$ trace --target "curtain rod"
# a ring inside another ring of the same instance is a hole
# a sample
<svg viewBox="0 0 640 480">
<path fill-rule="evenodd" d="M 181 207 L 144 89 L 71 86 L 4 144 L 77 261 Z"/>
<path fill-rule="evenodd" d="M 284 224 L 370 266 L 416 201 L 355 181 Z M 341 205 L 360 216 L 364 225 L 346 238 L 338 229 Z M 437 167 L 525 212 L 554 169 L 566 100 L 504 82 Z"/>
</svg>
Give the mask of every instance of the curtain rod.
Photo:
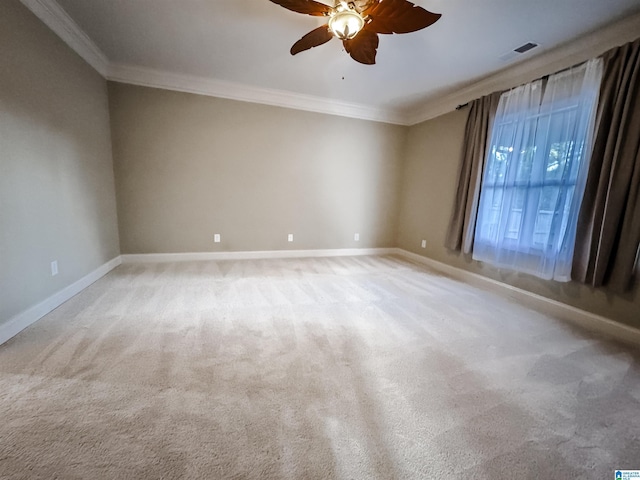
<svg viewBox="0 0 640 480">
<path fill-rule="evenodd" d="M 547 74 L 525 83 L 529 83 L 541 80 L 546 82 L 550 76 L 556 74 L 563 73 L 572 69 L 580 66 L 586 63 L 591 59 L 586 60 L 561 69 L 551 74 Z M 460 110 L 468 106 L 472 102 L 469 102 L 456 106 L 455 110 Z M 591 58 L 599 58 L 604 57 L 604 54 Z M 518 87 L 513 87 L 503 91 L 508 91 Z M 520 86 L 524 84 L 518 85 Z"/>
</svg>

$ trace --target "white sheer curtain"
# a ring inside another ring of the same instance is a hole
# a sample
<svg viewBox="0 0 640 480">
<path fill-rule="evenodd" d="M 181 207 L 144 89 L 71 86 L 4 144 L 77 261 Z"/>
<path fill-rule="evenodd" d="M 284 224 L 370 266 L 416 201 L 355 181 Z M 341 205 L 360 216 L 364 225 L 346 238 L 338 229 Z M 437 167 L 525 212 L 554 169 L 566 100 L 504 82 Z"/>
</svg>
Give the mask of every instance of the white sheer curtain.
<svg viewBox="0 0 640 480">
<path fill-rule="evenodd" d="M 521 86 L 503 94 L 500 100 L 492 133 L 482 185 L 475 236 L 473 258 L 501 267 L 529 273 L 547 279 L 568 281 L 570 277 L 578 213 L 584 190 L 592 144 L 592 138 L 602 71 L 602 59 L 594 59 L 584 64 L 551 76 L 546 81 L 540 80 Z"/>
</svg>

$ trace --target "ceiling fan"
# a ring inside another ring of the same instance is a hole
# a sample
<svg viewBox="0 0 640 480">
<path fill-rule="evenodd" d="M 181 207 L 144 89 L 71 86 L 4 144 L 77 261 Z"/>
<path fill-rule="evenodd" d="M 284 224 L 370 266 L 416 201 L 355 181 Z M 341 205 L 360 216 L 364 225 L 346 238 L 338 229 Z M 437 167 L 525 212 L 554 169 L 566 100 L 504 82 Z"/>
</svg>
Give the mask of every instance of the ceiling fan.
<svg viewBox="0 0 640 480">
<path fill-rule="evenodd" d="M 289 53 L 293 55 L 328 42 L 335 36 L 343 41 L 344 48 L 355 61 L 368 65 L 375 64 L 376 55 L 379 42 L 378 34 L 408 33 L 418 31 L 435 23 L 442 15 L 430 12 L 406 0 L 335 0 L 334 7 L 312 0 L 269 0 L 292 11 L 313 16 L 324 16 L 329 17 L 328 23 L 311 31 L 293 45 Z"/>
</svg>

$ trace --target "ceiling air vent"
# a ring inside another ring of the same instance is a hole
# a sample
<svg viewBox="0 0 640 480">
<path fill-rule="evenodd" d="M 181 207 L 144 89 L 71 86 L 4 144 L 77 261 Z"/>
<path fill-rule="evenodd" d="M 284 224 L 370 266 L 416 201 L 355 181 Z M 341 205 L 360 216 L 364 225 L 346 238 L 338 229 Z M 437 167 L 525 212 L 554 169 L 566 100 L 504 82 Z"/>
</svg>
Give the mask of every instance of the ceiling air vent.
<svg viewBox="0 0 640 480">
<path fill-rule="evenodd" d="M 538 47 L 539 44 L 532 42 L 528 42 L 510 51 L 499 57 L 501 61 L 509 61 L 517 57 Z"/>
<path fill-rule="evenodd" d="M 536 47 L 539 45 L 538 44 L 530 42 L 527 43 L 515 49 L 513 51 L 521 54 L 531 50 Z"/>
</svg>

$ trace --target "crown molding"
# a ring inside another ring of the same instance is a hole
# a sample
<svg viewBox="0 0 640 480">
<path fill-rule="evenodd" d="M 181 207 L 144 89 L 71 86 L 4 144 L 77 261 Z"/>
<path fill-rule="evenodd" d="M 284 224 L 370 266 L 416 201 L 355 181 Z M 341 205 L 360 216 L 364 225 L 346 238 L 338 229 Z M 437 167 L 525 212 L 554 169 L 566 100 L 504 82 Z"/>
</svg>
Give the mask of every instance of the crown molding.
<svg viewBox="0 0 640 480">
<path fill-rule="evenodd" d="M 203 77 L 181 74 L 141 67 L 110 63 L 106 55 L 76 23 L 55 0 L 20 0 L 23 4 L 55 33 L 70 47 L 106 79 L 131 84 L 198 94 L 255 103 L 359 119 L 407 126 L 406 117 L 397 111 L 378 108 L 360 104 L 340 101 L 279 90 L 244 85 Z"/>
<path fill-rule="evenodd" d="M 397 111 L 372 107 L 360 104 L 340 101 L 279 90 L 251 86 L 204 77 L 175 73 L 148 68 L 119 64 L 111 64 L 107 74 L 109 80 L 123 83 L 164 89 L 274 106 L 372 121 L 407 126 L 406 117 Z"/>
<path fill-rule="evenodd" d="M 418 107 L 405 110 L 405 120 L 410 125 L 414 125 L 450 112 L 458 106 L 496 91 L 505 90 L 585 61 L 599 55 L 612 48 L 637 39 L 640 31 L 640 12 L 603 28 L 592 32 L 560 46 L 537 55 L 485 77 L 480 80 L 435 96 Z"/>
<path fill-rule="evenodd" d="M 416 107 L 401 109 L 387 109 L 278 90 L 245 85 L 203 77 L 175 73 L 142 67 L 110 63 L 107 57 L 55 0 L 19 0 L 67 44 L 105 78 L 112 81 L 210 96 L 364 120 L 407 126 L 411 126 L 453 111 L 456 106 L 496 91 L 505 90 L 594 57 L 613 47 L 636 39 L 640 30 L 640 13 L 629 16 L 622 20 L 553 49 L 541 53 L 476 81 L 433 95 Z"/>
<path fill-rule="evenodd" d="M 109 61 L 107 57 L 100 49 L 90 38 L 75 22 L 55 0 L 20 0 L 24 5 L 64 41 L 71 48 L 100 74 L 105 78 L 109 65 Z"/>
<path fill-rule="evenodd" d="M 397 111 L 373 107 L 356 103 L 345 102 L 307 95 L 240 84 L 225 81 L 146 68 L 112 63 L 102 51 L 55 0 L 20 0 L 23 4 L 101 75 L 108 80 L 131 84 L 210 96 L 306 111 L 399 125 L 407 125 L 405 117 Z"/>
</svg>

